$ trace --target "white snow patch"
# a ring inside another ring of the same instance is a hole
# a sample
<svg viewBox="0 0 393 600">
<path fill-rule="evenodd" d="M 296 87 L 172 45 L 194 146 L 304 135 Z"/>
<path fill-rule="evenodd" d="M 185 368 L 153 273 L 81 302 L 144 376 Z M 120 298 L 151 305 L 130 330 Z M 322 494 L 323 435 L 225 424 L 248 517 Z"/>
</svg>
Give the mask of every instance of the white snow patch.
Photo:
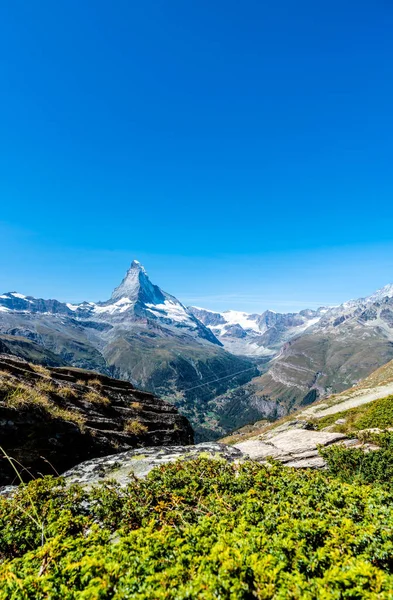
<svg viewBox="0 0 393 600">
<path fill-rule="evenodd" d="M 196 306 L 194 306 L 190 307 L 201 311 L 207 312 L 213 314 L 221 315 L 223 313 L 221 313 L 217 311 L 213 311 L 209 309 L 204 308 Z"/>
<path fill-rule="evenodd" d="M 195 327 L 195 324 L 185 309 L 180 303 L 176 303 L 169 300 L 165 300 L 164 304 L 146 304 L 148 310 L 154 314 L 159 317 L 166 316 L 172 320 L 178 322 L 186 323 Z M 163 315 L 164 312 L 167 315 Z"/>
<path fill-rule="evenodd" d="M 104 306 L 94 305 L 93 312 L 99 314 L 103 314 L 107 313 L 109 314 L 122 313 L 129 309 L 134 303 L 128 298 L 120 298 L 117 302 Z"/>
<path fill-rule="evenodd" d="M 300 333 L 311 327 L 320 321 L 321 317 L 315 317 L 315 318 L 305 321 L 303 325 L 299 325 L 290 329 L 289 331 L 294 332 Z"/>
<path fill-rule="evenodd" d="M 80 307 L 80 305 L 74 305 L 70 303 L 66 303 L 66 305 L 70 310 L 75 311 L 79 309 Z"/>
<path fill-rule="evenodd" d="M 368 302 L 382 301 L 385 297 L 389 297 L 389 298 L 393 297 L 393 284 L 388 284 L 365 299 L 367 303 Z"/>
<path fill-rule="evenodd" d="M 26 299 L 26 296 L 22 294 L 16 292 L 12 292 L 11 295 L 17 298 L 22 299 Z"/>
<path fill-rule="evenodd" d="M 227 324 L 232 325 L 239 325 L 246 330 L 251 330 L 260 333 L 261 331 L 258 325 L 255 321 L 251 319 L 249 313 L 239 311 L 230 310 L 219 314 L 226 320 L 226 324 L 222 325 L 214 326 L 221 329 L 225 328 Z"/>
<path fill-rule="evenodd" d="M 10 309 L 6 307 L 2 306 L 0 306 L 0 312 L 10 312 Z"/>
</svg>

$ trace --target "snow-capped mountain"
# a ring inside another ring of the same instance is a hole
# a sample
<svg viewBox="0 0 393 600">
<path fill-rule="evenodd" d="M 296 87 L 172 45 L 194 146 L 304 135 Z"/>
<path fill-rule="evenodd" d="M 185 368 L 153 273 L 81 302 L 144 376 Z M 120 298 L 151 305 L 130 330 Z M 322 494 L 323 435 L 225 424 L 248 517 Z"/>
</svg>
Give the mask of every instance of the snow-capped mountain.
<svg viewBox="0 0 393 600">
<path fill-rule="evenodd" d="M 212 331 L 228 351 L 238 355 L 261 357 L 273 357 L 278 353 L 283 343 L 294 337 L 303 333 L 318 322 L 328 309 L 323 307 L 316 310 L 304 310 L 298 313 L 291 313 L 283 314 L 268 310 L 261 314 L 252 314 L 232 310 L 219 313 L 196 307 L 189 307 L 190 311 Z"/>
<path fill-rule="evenodd" d="M 339 306 L 319 310 L 317 315 L 307 311 L 298 314 L 308 317 L 304 331 L 299 324 L 295 335 L 281 345 L 278 353 L 266 364 L 267 370 L 261 376 L 215 400 L 221 408 L 222 416 L 218 425 L 230 423 L 233 429 L 251 421 L 284 415 L 297 407 L 306 405 L 326 395 L 348 389 L 393 358 L 393 285 L 388 285 L 367 297 L 346 302 Z M 205 321 L 225 344 L 225 336 L 221 336 L 217 326 L 230 329 L 224 314 L 211 313 Z M 252 315 L 241 315 L 242 319 L 235 317 L 236 327 L 240 327 L 239 321 L 243 322 L 243 330 L 255 335 L 249 325 Z M 291 328 L 283 332 L 288 337 Z M 247 344 L 248 336 L 240 340 Z"/>
<path fill-rule="evenodd" d="M 63 303 L 56 300 L 47 300 L 39 299 L 16 292 L 7 293 L 0 296 L 0 310 L 4 313 L 20 315 L 24 313 L 33 313 L 66 315 L 76 319 L 85 319 L 111 323 L 125 323 L 133 321 L 151 321 L 160 323 L 163 327 L 181 329 L 202 343 L 206 341 L 218 345 L 222 345 L 208 328 L 207 328 L 173 296 L 163 291 L 151 282 L 144 268 L 138 261 L 134 260 L 121 284 L 113 291 L 111 299 L 105 302 L 84 302 L 79 304 Z"/>
<path fill-rule="evenodd" d="M 359 317 L 372 321 L 383 329 L 387 327 L 390 332 L 390 316 L 383 307 L 369 308 L 393 297 L 393 285 L 389 284 L 367 297 L 348 301 L 338 306 L 330 307 L 321 307 L 316 310 L 307 309 L 296 313 L 278 313 L 268 310 L 260 314 L 254 314 L 231 310 L 223 312 L 215 312 L 201 307 L 189 307 L 189 311 L 210 329 L 227 350 L 237 355 L 272 358 L 281 353 L 282 348 L 285 343 L 302 335 L 335 327 L 348 319 Z"/>
<path fill-rule="evenodd" d="M 135 385 L 162 395 L 170 396 L 198 426 L 201 408 L 197 402 L 216 396 L 231 387 L 249 380 L 258 373 L 257 368 L 245 358 L 237 357 L 227 352 L 211 330 L 178 300 L 151 282 L 143 266 L 137 261 L 133 261 L 122 282 L 114 290 L 110 299 L 104 302 L 85 302 L 74 304 L 36 298 L 16 292 L 3 293 L 0 297 L 0 349 L 8 348 L 15 353 L 23 353 L 24 358 L 39 359 L 39 349 L 44 360 L 50 359 L 51 364 L 70 364 L 74 366 L 95 370 L 129 380 Z"/>
<path fill-rule="evenodd" d="M 393 285 L 388 285 L 367 297 L 349 301 L 339 306 L 330 308 L 318 321 L 301 335 L 294 338 L 283 346 L 278 357 L 271 363 L 270 368 L 259 380 L 258 387 L 260 392 L 272 398 L 280 398 L 292 403 L 306 403 L 331 392 L 340 392 L 350 387 L 393 358 Z"/>
</svg>

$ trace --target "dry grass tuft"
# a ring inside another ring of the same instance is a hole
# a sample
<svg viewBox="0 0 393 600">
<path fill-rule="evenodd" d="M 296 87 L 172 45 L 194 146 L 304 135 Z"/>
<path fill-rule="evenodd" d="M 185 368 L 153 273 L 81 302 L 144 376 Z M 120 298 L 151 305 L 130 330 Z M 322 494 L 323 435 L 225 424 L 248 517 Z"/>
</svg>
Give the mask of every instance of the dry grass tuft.
<svg viewBox="0 0 393 600">
<path fill-rule="evenodd" d="M 135 401 L 131 403 L 130 406 L 132 408 L 135 410 L 139 411 L 143 409 L 143 408 L 140 402 Z"/>
<path fill-rule="evenodd" d="M 55 404 L 47 395 L 37 388 L 28 386 L 20 382 L 17 386 L 9 386 L 8 392 L 4 400 L 6 405 L 17 409 L 32 406 L 38 407 L 42 410 L 51 418 L 56 418 L 61 419 L 75 423 L 82 431 L 84 426 L 85 420 L 82 414 L 75 410 L 64 409 Z"/>
<path fill-rule="evenodd" d="M 48 369 L 41 365 L 30 365 L 32 366 L 34 371 L 41 374 L 48 376 L 50 376 L 50 372 Z"/>
<path fill-rule="evenodd" d="M 79 412 L 61 408 L 55 405 L 52 406 L 51 415 L 55 418 L 59 418 L 65 421 L 69 421 L 75 423 L 83 433 L 86 420 L 84 416 Z"/>
<path fill-rule="evenodd" d="M 94 378 L 89 380 L 88 383 L 89 386 L 94 387 L 100 389 L 102 388 L 103 384 L 98 378 Z"/>
<path fill-rule="evenodd" d="M 47 396 L 39 391 L 24 384 L 20 383 L 18 386 L 11 389 L 5 400 L 7 405 L 16 408 L 22 408 L 29 405 L 34 405 L 44 409 L 45 411 L 49 411 L 51 404 Z"/>
<path fill-rule="evenodd" d="M 57 390 L 57 394 L 61 397 L 67 399 L 72 399 L 77 398 L 78 394 L 73 388 L 66 386 L 65 387 L 61 387 Z"/>
<path fill-rule="evenodd" d="M 89 391 L 84 395 L 84 399 L 94 404 L 109 405 L 110 401 L 107 397 L 103 396 L 95 391 Z"/>
<path fill-rule="evenodd" d="M 136 420 L 131 420 L 133 421 L 127 421 L 125 425 L 124 430 L 127 434 L 128 433 L 136 435 L 141 435 L 147 432 L 148 431 L 148 427 L 140 422 Z"/>
<path fill-rule="evenodd" d="M 56 393 L 57 391 L 57 387 L 53 384 L 51 380 L 46 379 L 42 379 L 35 382 L 34 387 L 44 393 Z"/>
</svg>

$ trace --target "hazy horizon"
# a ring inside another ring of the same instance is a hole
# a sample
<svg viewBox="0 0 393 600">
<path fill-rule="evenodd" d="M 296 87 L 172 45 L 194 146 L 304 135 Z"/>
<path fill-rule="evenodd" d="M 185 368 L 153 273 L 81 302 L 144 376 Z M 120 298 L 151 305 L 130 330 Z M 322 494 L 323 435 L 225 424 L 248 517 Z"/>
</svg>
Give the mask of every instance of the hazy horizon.
<svg viewBox="0 0 393 600">
<path fill-rule="evenodd" d="M 116 253 L 85 253 L 75 265 L 70 265 L 67 253 L 61 255 L 55 269 L 44 263 L 39 266 L 40 278 L 36 277 L 37 270 L 28 263 L 22 268 L 2 278 L 0 293 L 16 291 L 31 296 L 56 299 L 65 302 L 106 301 L 124 276 L 133 259 L 139 260 L 145 268 L 152 282 L 167 292 L 175 296 L 184 304 L 219 311 L 238 310 L 250 313 L 260 313 L 268 309 L 278 312 L 297 312 L 302 309 L 338 305 L 349 300 L 367 296 L 393 281 L 389 274 L 393 272 L 392 248 L 387 246 L 373 249 L 347 249 L 346 260 L 343 260 L 343 249 L 328 250 L 329 261 L 323 261 L 324 252 L 317 252 L 311 257 L 300 252 L 289 256 L 270 255 L 262 265 L 260 258 L 233 256 L 230 265 L 227 259 L 218 257 L 204 260 L 203 270 L 198 270 L 197 265 L 202 266 L 199 258 L 187 259 L 180 257 L 146 257 L 145 261 L 141 255 L 131 255 L 128 260 L 125 252 L 121 257 Z M 375 267 L 378 253 L 386 258 Z M 195 282 L 185 276 L 195 270 Z M 370 274 L 365 281 L 364 275 L 365 268 Z"/>
</svg>

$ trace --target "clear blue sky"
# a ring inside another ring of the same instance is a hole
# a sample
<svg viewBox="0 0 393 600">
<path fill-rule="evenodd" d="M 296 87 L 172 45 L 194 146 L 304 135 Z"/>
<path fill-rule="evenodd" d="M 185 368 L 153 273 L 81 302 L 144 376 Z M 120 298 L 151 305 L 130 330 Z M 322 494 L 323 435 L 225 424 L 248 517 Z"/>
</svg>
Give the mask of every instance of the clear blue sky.
<svg viewBox="0 0 393 600">
<path fill-rule="evenodd" d="M 144 263 L 154 281 L 184 301 L 218 309 L 285 310 L 341 301 L 369 293 L 393 279 L 393 5 L 391 1 L 244 0 L 88 1 L 4 0 L 0 8 L 0 289 L 71 300 L 106 299 L 134 257 Z"/>
</svg>

